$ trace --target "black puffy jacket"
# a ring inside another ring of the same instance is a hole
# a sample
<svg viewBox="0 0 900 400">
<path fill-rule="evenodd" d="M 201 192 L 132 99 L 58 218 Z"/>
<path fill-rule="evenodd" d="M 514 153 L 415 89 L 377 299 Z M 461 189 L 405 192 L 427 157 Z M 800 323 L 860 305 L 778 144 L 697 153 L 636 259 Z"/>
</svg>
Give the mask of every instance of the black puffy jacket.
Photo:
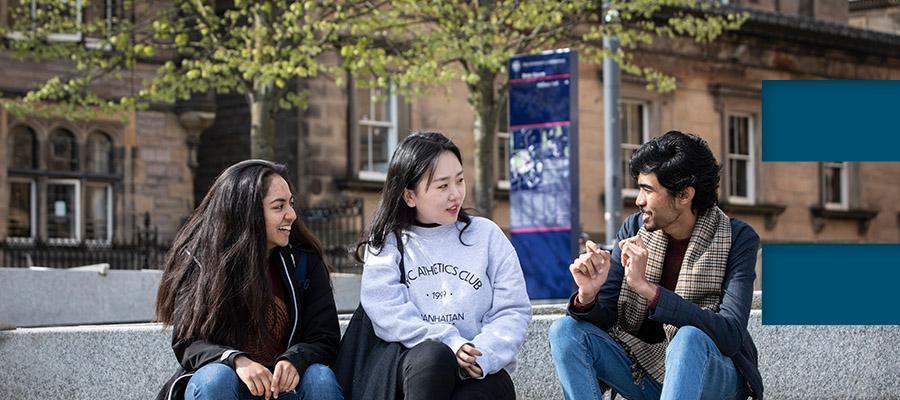
<svg viewBox="0 0 900 400">
<path fill-rule="evenodd" d="M 313 250 L 297 246 L 290 245 L 275 249 L 275 255 L 282 263 L 282 277 L 284 281 L 287 308 L 290 318 L 287 350 L 276 358 L 289 360 L 297 370 L 301 378 L 310 364 L 331 365 L 334 361 L 340 339 L 340 331 L 330 278 L 327 270 L 318 255 Z M 245 353 L 237 349 L 203 340 L 177 337 L 173 330 L 172 347 L 175 355 L 181 366 L 162 388 L 157 396 L 157 400 L 183 400 L 184 390 L 192 374 L 204 365 L 214 362 L 220 362 L 234 368 L 234 357 Z"/>
</svg>

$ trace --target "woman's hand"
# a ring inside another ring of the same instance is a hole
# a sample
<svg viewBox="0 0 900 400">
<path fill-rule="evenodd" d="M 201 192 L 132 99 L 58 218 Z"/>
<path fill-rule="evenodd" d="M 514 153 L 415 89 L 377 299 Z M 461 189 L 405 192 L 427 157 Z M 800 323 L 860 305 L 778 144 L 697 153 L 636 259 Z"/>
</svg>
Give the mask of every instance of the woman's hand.
<svg viewBox="0 0 900 400">
<path fill-rule="evenodd" d="M 476 360 L 482 353 L 472 345 L 467 343 L 460 347 L 460 348 L 456 354 L 457 362 L 460 368 L 464 370 L 467 374 L 473 378 L 478 378 L 482 376 L 482 369 L 477 365 Z"/>
<path fill-rule="evenodd" d="M 480 366 L 476 363 L 471 366 L 463 369 L 471 378 L 477 378 L 475 379 L 482 377 L 483 373 L 483 371 Z"/>
<path fill-rule="evenodd" d="M 247 356 L 239 355 L 234 359 L 235 370 L 238 376 L 241 380 L 248 388 L 251 394 L 255 396 L 264 396 L 268 400 L 271 393 L 268 389 L 272 386 L 272 374 L 267 368 L 260 364 L 251 360 Z"/>
<path fill-rule="evenodd" d="M 283 359 L 276 363 L 276 364 L 271 385 L 271 391 L 276 399 L 280 393 L 292 390 L 299 384 L 299 373 L 290 361 Z"/>
</svg>

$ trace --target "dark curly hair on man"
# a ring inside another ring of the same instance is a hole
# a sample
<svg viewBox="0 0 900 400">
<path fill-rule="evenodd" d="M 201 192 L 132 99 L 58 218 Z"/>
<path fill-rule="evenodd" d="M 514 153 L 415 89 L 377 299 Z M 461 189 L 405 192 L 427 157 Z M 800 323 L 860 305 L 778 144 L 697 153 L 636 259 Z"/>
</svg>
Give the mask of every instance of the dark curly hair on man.
<svg viewBox="0 0 900 400">
<path fill-rule="evenodd" d="M 644 144 L 633 154 L 629 164 L 632 178 L 636 180 L 640 173 L 654 173 L 661 185 L 667 189 L 674 197 L 689 186 L 694 187 L 695 193 L 691 206 L 696 215 L 701 215 L 718 203 L 718 191 L 720 167 L 705 140 L 698 136 L 673 130 L 651 140 Z"/>
</svg>

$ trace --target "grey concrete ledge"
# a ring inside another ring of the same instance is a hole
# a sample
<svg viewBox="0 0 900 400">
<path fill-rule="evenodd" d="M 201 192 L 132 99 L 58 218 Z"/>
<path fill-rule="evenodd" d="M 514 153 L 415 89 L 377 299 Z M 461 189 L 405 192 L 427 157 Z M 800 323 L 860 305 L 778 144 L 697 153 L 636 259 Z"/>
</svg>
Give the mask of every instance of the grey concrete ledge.
<svg viewBox="0 0 900 400">
<path fill-rule="evenodd" d="M 154 315 L 155 299 L 162 271 L 154 270 L 127 271 L 123 270 L 109 270 L 105 271 L 61 269 L 35 270 L 24 268 L 0 268 L 0 320 L 15 326 L 37 326 L 134 322 L 152 321 Z"/>
<path fill-rule="evenodd" d="M 162 328 L 161 324 L 128 324 L 123 325 L 79 326 L 44 328 L 24 328 L 0 333 L 0 398 L 28 400 L 50 398 L 83 399 L 151 399 L 177 365 L 169 347 L 171 330 Z M 752 310 L 748 327 L 760 352 L 760 367 L 768 399 L 900 399 L 900 352 L 896 351 L 900 338 L 900 326 L 761 326 L 761 310 Z M 562 399 L 561 392 L 550 355 L 547 334 L 552 323 L 563 316 L 561 304 L 535 306 L 527 337 L 519 355 L 519 368 L 513 376 L 519 399 Z M 347 325 L 347 318 L 342 318 L 342 329 Z"/>
<path fill-rule="evenodd" d="M 13 326 L 25 327 L 142 322 L 153 321 L 156 294 L 162 273 L 158 270 L 127 271 L 123 270 L 86 270 L 64 269 L 32 270 L 20 268 L 0 268 L 0 323 Z M 338 312 L 351 313 L 359 303 L 360 274 L 332 273 L 332 280 Z M 535 315 L 564 312 L 565 299 L 535 301 Z M 761 292 L 756 291 L 753 298 L 753 309 L 761 309 Z"/>
<path fill-rule="evenodd" d="M 90 268 L 86 270 L 70 269 L 48 269 L 0 268 L 0 322 L 13 326 L 25 327 L 142 322 L 152 321 L 154 317 L 156 296 L 162 274 L 161 270 L 112 270 L 100 268 Z M 360 274 L 333 273 L 332 279 L 338 312 L 350 312 L 358 306 Z"/>
</svg>

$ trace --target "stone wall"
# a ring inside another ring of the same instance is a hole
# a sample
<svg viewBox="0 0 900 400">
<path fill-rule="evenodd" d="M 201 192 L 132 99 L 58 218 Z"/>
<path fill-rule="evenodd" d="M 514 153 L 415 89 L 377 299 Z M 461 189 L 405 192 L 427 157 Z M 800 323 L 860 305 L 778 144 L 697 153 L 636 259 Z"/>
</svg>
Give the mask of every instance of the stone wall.
<svg viewBox="0 0 900 400">
<path fill-rule="evenodd" d="M 58 269 L 36 270 L 24 268 L 0 268 L 0 323 L 21 327 L 149 322 L 154 320 L 156 296 L 162 274 L 159 270 L 124 271 L 120 270 L 109 270 L 108 265 L 97 270 L 66 270 Z M 338 312 L 353 312 L 359 303 L 360 274 L 333 273 L 332 278 L 333 291 Z"/>
<path fill-rule="evenodd" d="M 169 347 L 171 331 L 155 324 L 24 329 L 0 332 L 0 376 L 0 397 L 26 400 L 53 397 L 71 399 L 151 399 L 178 366 Z M 900 397 L 900 354 L 890 351 L 900 339 L 900 329 L 888 326 L 773 326 L 761 324 L 761 311 L 752 310 L 748 328 L 759 351 L 759 362 L 766 398 L 772 400 L 809 400 L 827 398 L 856 399 L 885 399 Z M 534 314 L 524 343 L 518 354 L 518 368 L 512 375 L 518 399 L 533 400 L 562 399 L 561 392 L 549 350 L 548 331 L 552 323 L 563 316 L 562 305 L 534 306 Z M 344 329 L 348 320 L 343 318 L 341 324 Z"/>
</svg>

